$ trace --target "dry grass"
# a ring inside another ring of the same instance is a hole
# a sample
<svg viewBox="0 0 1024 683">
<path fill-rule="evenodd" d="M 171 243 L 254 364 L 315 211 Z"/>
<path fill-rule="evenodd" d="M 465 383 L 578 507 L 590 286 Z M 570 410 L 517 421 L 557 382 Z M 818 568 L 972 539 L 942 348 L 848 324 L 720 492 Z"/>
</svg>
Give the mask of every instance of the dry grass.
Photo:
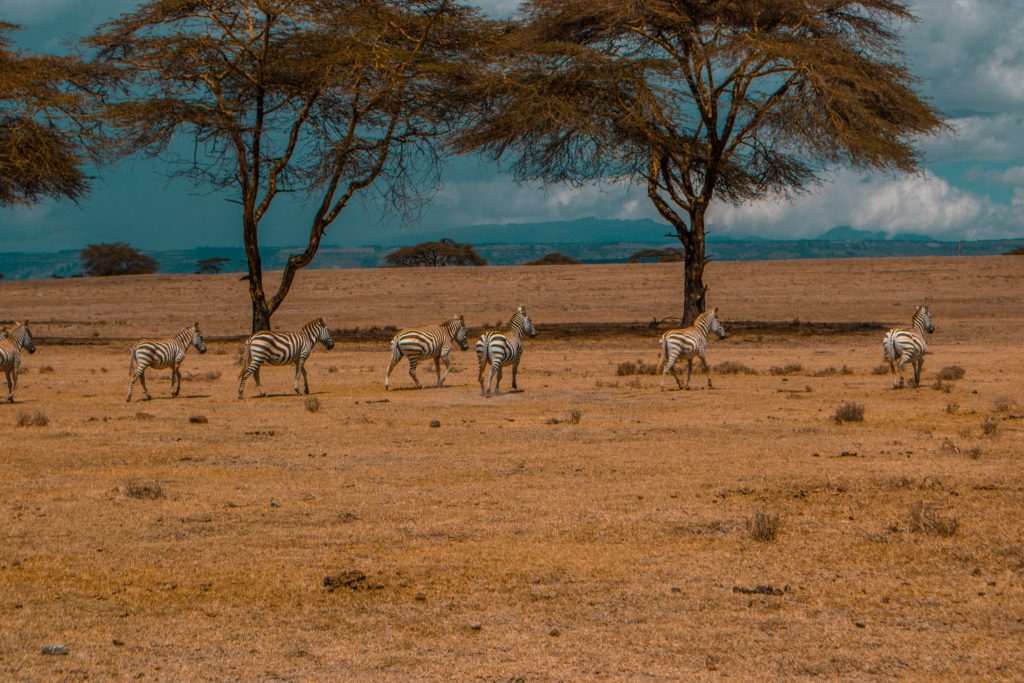
<svg viewBox="0 0 1024 683">
<path fill-rule="evenodd" d="M 909 514 L 909 530 L 914 533 L 918 533 L 949 537 L 955 535 L 959 527 L 959 520 L 954 516 L 945 516 L 939 513 L 935 506 L 929 505 L 922 501 L 918 501 L 911 506 Z"/>
<path fill-rule="evenodd" d="M 645 363 L 641 358 L 635 362 L 631 361 L 620 362 L 617 367 L 616 371 L 616 375 L 621 376 L 646 375 L 653 375 L 657 374 L 657 364 Z"/>
<path fill-rule="evenodd" d="M 306 396 L 303 402 L 304 407 L 307 412 L 313 413 L 317 413 L 321 408 L 321 403 L 318 397 Z"/>
<path fill-rule="evenodd" d="M 1004 396 L 996 398 L 993 402 L 994 409 L 998 412 L 1002 413 L 1006 413 L 1010 412 L 1016 408 L 1016 400 Z"/>
<path fill-rule="evenodd" d="M 218 370 L 211 370 L 213 371 L 199 372 L 193 372 L 183 373 L 183 381 L 203 381 L 210 382 L 218 380 L 222 375 L 222 371 Z"/>
<path fill-rule="evenodd" d="M 345 341 L 329 352 L 318 347 L 306 367 L 323 409 L 311 414 L 291 391 L 294 368 L 263 368 L 266 399 L 234 398 L 238 341 L 209 341 L 210 354 L 189 356 L 190 371 L 222 371 L 221 379 L 176 400 L 159 391 L 146 405 L 125 404 L 124 342 L 166 327 L 167 312 L 149 304 L 167 299 L 184 312 L 199 310 L 205 334 L 214 338 L 246 332 L 250 314 L 236 276 L 127 278 L 0 284 L 5 317 L 45 321 L 32 329 L 39 338 L 76 337 L 88 344 L 39 343 L 33 361 L 59 370 L 25 378 L 14 406 L 1 405 L 4 536 L 0 556 L 0 680 L 319 680 L 326 676 L 351 680 L 673 680 L 1024 679 L 1016 634 L 1024 590 L 1013 567 L 1020 565 L 1020 423 L 992 403 L 1024 383 L 1018 331 L 1024 327 L 1024 303 L 1004 294 L 1024 273 L 1024 260 L 969 258 L 708 264 L 712 300 L 733 320 L 808 320 L 905 322 L 916 300 L 932 301 L 939 329 L 929 338 L 928 368 L 987 359 L 957 391 L 958 412 L 944 412 L 952 396 L 933 391 L 891 391 L 889 379 L 865 373 L 881 356 L 879 331 L 820 335 L 730 330 L 708 347 L 709 362 L 741 361 L 761 372 L 716 377 L 715 388 L 665 393 L 651 376 L 614 377 L 619 360 L 654 357 L 659 329 L 552 340 L 543 333 L 526 343 L 516 393 L 480 398 L 473 351 L 455 353 L 448 385 L 415 390 L 382 391 L 388 341 Z M 645 320 L 678 313 L 679 266 L 582 266 L 564 269 L 488 268 L 441 272 L 312 271 L 304 274 L 273 324 L 287 330 L 321 314 L 334 326 L 419 326 L 463 311 L 470 325 L 507 316 L 521 300 L 538 324 Z M 908 508 L 921 498 L 962 523 L 952 538 L 908 532 Z M 807 383 L 765 372 L 798 361 L 813 369 L 850 365 L 857 374 L 813 379 L 813 393 L 778 393 Z M 757 509 L 780 514 L 782 529 L 771 543 L 752 540 L 744 522 Z M 845 401 L 867 405 L 871 420 L 837 429 L 827 419 Z M 18 409 L 39 409 L 55 417 L 47 429 L 13 428 Z M 126 481 L 160 482 L 164 498 L 136 500 L 125 494 Z M 544 424 L 572 409 L 587 417 L 577 426 Z M 999 437 L 983 439 L 979 425 L 987 415 L 999 421 Z M 67 657 L 40 656 L 42 645 L 67 643 Z M 208 424 L 189 425 L 191 415 L 208 415 Z M 940 449 L 947 436 L 962 452 Z"/>
<path fill-rule="evenodd" d="M 872 368 L 871 373 L 873 375 L 885 375 L 890 374 L 891 371 L 889 366 L 886 362 L 875 366 Z"/>
<path fill-rule="evenodd" d="M 32 411 L 23 410 L 18 413 L 16 421 L 17 426 L 22 427 L 33 426 L 40 427 L 49 425 L 49 419 L 45 414 L 38 410 Z"/>
<path fill-rule="evenodd" d="M 982 433 L 986 436 L 995 436 L 998 431 L 998 422 L 989 416 L 982 421 L 981 426 Z"/>
<path fill-rule="evenodd" d="M 841 375 L 842 376 L 849 376 L 854 374 L 853 370 L 845 364 L 839 368 L 832 366 L 813 372 L 811 376 L 818 377 L 825 377 Z"/>
<path fill-rule="evenodd" d="M 963 367 L 959 365 L 952 365 L 941 368 L 936 375 L 937 379 L 941 381 L 954 381 L 962 379 L 965 375 L 965 371 Z"/>
<path fill-rule="evenodd" d="M 123 486 L 124 495 L 130 498 L 148 500 L 160 499 L 165 497 L 164 491 L 160 483 L 156 481 L 152 481 L 130 480 Z"/>
<path fill-rule="evenodd" d="M 772 366 L 769 371 L 769 374 L 773 376 L 787 376 L 802 373 L 804 369 L 801 363 L 788 363 L 784 365 Z"/>
<path fill-rule="evenodd" d="M 862 422 L 864 418 L 865 409 L 864 405 L 848 401 L 843 403 L 833 414 L 832 418 L 838 425 L 846 422 Z"/>
<path fill-rule="evenodd" d="M 727 375 L 754 375 L 758 374 L 757 370 L 737 361 L 724 361 L 713 366 L 713 371 L 718 374 Z"/>
<path fill-rule="evenodd" d="M 768 542 L 776 540 L 781 529 L 781 519 L 778 513 L 768 513 L 763 510 L 759 510 L 746 520 L 746 528 L 749 535 L 753 540 L 764 542 Z"/>
</svg>

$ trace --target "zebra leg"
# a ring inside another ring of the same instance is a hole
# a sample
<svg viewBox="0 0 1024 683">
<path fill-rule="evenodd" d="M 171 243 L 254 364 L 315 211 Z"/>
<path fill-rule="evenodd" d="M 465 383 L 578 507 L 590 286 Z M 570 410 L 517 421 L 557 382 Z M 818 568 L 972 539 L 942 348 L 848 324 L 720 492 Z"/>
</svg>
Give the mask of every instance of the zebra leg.
<svg viewBox="0 0 1024 683">
<path fill-rule="evenodd" d="M 418 363 L 418 359 L 410 356 L 409 361 L 409 374 L 413 380 L 417 389 L 423 388 L 416 375 L 415 370 Z"/>
<path fill-rule="evenodd" d="M 503 373 L 503 369 L 501 364 L 497 364 L 497 370 L 496 379 L 494 393 L 496 395 L 500 394 L 500 383 L 502 379 Z"/>
<path fill-rule="evenodd" d="M 512 370 L 512 390 L 515 391 L 518 389 L 517 384 L 517 374 L 519 362 L 519 359 L 516 359 L 512 364 L 511 368 Z"/>
<path fill-rule="evenodd" d="M 307 371 L 303 364 L 302 373 L 304 384 L 304 393 L 309 395 L 308 376 Z"/>
<path fill-rule="evenodd" d="M 146 384 L 145 373 L 146 368 L 141 366 L 136 371 L 139 382 L 144 392 L 145 400 L 151 400 L 151 395 Z"/>
<path fill-rule="evenodd" d="M 664 391 L 664 380 L 666 376 L 670 374 L 675 380 L 677 384 L 677 388 L 681 389 L 682 385 L 675 367 L 678 359 L 678 355 L 671 353 L 669 353 L 665 362 L 661 377 L 660 388 Z"/>
<path fill-rule="evenodd" d="M 180 394 L 181 375 L 178 366 L 172 364 L 171 373 L 172 371 L 171 380 L 171 396 L 175 398 Z"/>
<path fill-rule="evenodd" d="M 129 389 L 128 394 L 126 398 L 126 402 L 130 402 L 133 394 L 135 384 L 137 380 L 137 368 L 133 361 L 130 371 L 130 378 Z"/>
<path fill-rule="evenodd" d="M 299 379 L 303 376 L 304 370 L 304 360 L 301 356 L 296 363 L 296 370 L 294 384 L 294 391 L 297 396 L 301 394 L 299 387 Z M 307 389 L 306 393 L 308 393 L 308 385 Z"/>
<path fill-rule="evenodd" d="M 911 359 L 909 352 L 902 355 L 897 363 L 897 367 L 899 376 L 899 383 L 898 388 L 904 388 L 905 384 L 904 371 L 904 367 Z"/>
<path fill-rule="evenodd" d="M 893 389 L 898 389 L 897 372 L 895 359 L 889 360 L 889 363 L 892 381 Z"/>
<path fill-rule="evenodd" d="M 255 384 L 259 392 L 259 395 L 261 398 L 266 396 L 266 394 L 262 388 L 261 384 L 260 373 L 260 368 L 257 366 L 252 373 Z"/>
<path fill-rule="evenodd" d="M 248 366 L 241 375 L 238 393 L 238 399 L 244 399 L 244 389 L 247 379 L 252 376 L 261 397 L 265 395 L 260 385 L 259 372 L 259 367 L 254 363 Z"/>
<path fill-rule="evenodd" d="M 13 398 L 15 385 L 12 382 L 12 371 L 6 369 L 5 374 L 9 393 L 4 402 L 13 403 Z"/>
<path fill-rule="evenodd" d="M 713 388 L 712 379 L 710 373 L 710 369 L 705 357 L 705 356 L 702 352 L 699 356 L 702 363 L 703 369 L 707 378 L 708 387 L 709 389 Z"/>
<path fill-rule="evenodd" d="M 439 356 L 434 358 L 435 371 L 437 378 L 437 385 L 438 387 L 442 386 L 442 381 L 440 369 L 440 360 Z"/>
<path fill-rule="evenodd" d="M 687 377 L 685 385 L 685 389 L 688 390 L 690 389 L 690 384 L 692 375 L 693 363 L 693 358 L 691 355 L 687 360 L 688 365 Z"/>
<path fill-rule="evenodd" d="M 445 364 L 445 371 L 443 375 L 439 378 L 438 386 L 443 386 L 443 384 L 451 370 L 451 362 L 449 354 L 445 353 L 442 357 Z"/>
<path fill-rule="evenodd" d="M 500 372 L 500 363 L 496 361 L 491 364 L 486 384 L 486 388 L 483 394 L 488 397 L 491 395 L 491 386 L 496 374 Z"/>
<path fill-rule="evenodd" d="M 921 375 L 923 367 L 923 355 L 914 364 L 915 388 L 919 388 L 920 384 Z"/>
<path fill-rule="evenodd" d="M 385 390 L 390 390 L 390 376 L 395 366 L 399 363 L 401 359 L 401 355 L 397 354 L 392 356 L 392 358 L 389 364 L 386 374 L 384 385 Z"/>
</svg>

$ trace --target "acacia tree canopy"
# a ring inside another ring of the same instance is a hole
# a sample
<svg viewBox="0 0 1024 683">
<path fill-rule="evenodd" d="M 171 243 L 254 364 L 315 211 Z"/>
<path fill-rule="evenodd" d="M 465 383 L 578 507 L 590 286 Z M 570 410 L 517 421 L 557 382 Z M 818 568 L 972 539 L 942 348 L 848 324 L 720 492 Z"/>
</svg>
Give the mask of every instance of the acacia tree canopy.
<svg viewBox="0 0 1024 683">
<path fill-rule="evenodd" d="M 88 179 L 82 168 L 90 156 L 87 146 L 93 127 L 87 114 L 88 104 L 87 89 L 94 76 L 86 66 L 73 58 L 30 54 L 13 48 L 9 34 L 21 27 L 0 21 L 0 206 L 31 204 L 46 198 L 78 200 L 88 191 Z"/>
<path fill-rule="evenodd" d="M 230 190 L 239 205 L 243 242 L 247 254 L 253 330 L 270 329 L 270 319 L 287 295 L 297 272 L 313 260 L 324 234 L 358 192 L 375 192 L 403 217 L 415 215 L 437 186 L 438 145 L 454 124 L 466 99 L 461 93 L 479 34 L 486 25 L 474 11 L 449 0 L 151 0 L 100 29 L 85 42 L 95 51 L 97 60 L 119 70 L 121 89 L 111 93 L 104 120 L 116 131 L 121 155 L 144 154 L 172 159 L 171 172 L 213 189 Z M 283 193 L 296 193 L 316 206 L 305 249 L 288 259 L 275 292 L 266 295 L 259 249 L 259 225 L 276 198 Z M 172 140 L 179 136 L 191 141 L 193 152 L 184 158 L 173 154 Z"/>
<path fill-rule="evenodd" d="M 123 242 L 90 244 L 80 252 L 79 257 L 82 263 L 85 275 L 95 277 L 154 273 L 158 271 L 159 265 L 155 259 Z"/>
<path fill-rule="evenodd" d="M 487 266 L 487 261 L 476 252 L 472 245 L 458 243 L 450 239 L 443 239 L 435 242 L 425 242 L 417 245 L 400 248 L 385 257 L 385 263 L 390 266 L 404 267 Z"/>
<path fill-rule="evenodd" d="M 684 249 L 684 321 L 691 322 L 704 308 L 705 225 L 708 206 L 717 199 L 735 203 L 766 197 L 786 197 L 807 190 L 831 168 L 841 165 L 884 171 L 915 172 L 920 160 L 915 141 L 944 127 L 937 112 L 914 92 L 915 79 L 901 61 L 899 26 L 914 19 L 902 0 L 698 0 L 683 2 L 656 0 L 530 0 L 493 49 L 494 58 L 483 67 L 473 99 L 480 104 L 455 149 L 462 152 L 482 151 L 496 158 L 511 157 L 519 179 L 582 184 L 601 179 L 627 180 L 644 187 L 657 212 L 672 226 Z"/>
</svg>

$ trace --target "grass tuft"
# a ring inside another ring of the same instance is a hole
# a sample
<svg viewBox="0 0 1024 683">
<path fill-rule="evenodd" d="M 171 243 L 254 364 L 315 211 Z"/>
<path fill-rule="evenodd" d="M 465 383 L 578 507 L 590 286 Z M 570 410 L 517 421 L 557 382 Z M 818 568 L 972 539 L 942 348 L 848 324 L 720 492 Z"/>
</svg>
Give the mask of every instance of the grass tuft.
<svg viewBox="0 0 1024 683">
<path fill-rule="evenodd" d="M 841 375 L 846 376 L 852 375 L 854 374 L 853 370 L 844 364 L 841 368 L 836 368 L 832 366 L 811 373 L 815 377 L 821 377 Z"/>
<path fill-rule="evenodd" d="M 846 402 L 837 409 L 833 415 L 833 419 L 837 424 L 841 424 L 845 422 L 863 422 L 865 409 L 864 405 L 851 402 Z"/>
<path fill-rule="evenodd" d="M 635 363 L 631 361 L 620 362 L 615 373 L 619 376 L 644 375 L 653 375 L 657 374 L 657 365 L 653 364 L 645 363 L 642 359 L 638 359 Z"/>
<path fill-rule="evenodd" d="M 306 410 L 311 413 L 316 413 L 320 410 L 321 406 L 320 400 L 316 397 L 306 397 L 303 404 Z"/>
<path fill-rule="evenodd" d="M 936 375 L 939 380 L 946 381 L 954 381 L 962 379 L 965 375 L 965 371 L 963 367 L 959 365 L 953 365 L 942 368 Z"/>
<path fill-rule="evenodd" d="M 124 495 L 131 498 L 140 499 L 157 499 L 164 498 L 165 494 L 159 482 L 155 481 L 149 481 L 131 480 L 126 483 L 124 487 Z"/>
<path fill-rule="evenodd" d="M 790 363 L 783 366 L 774 366 L 770 368 L 769 373 L 773 376 L 782 376 L 795 374 L 803 372 L 803 366 L 798 363 Z"/>
<path fill-rule="evenodd" d="M 725 375 L 737 375 L 741 374 L 748 375 L 758 375 L 758 371 L 742 363 L 734 361 L 724 361 L 712 367 L 715 373 Z"/>
<path fill-rule="evenodd" d="M 982 422 L 981 426 L 983 434 L 987 436 L 994 436 L 998 429 L 998 424 L 993 418 L 987 418 Z"/>
<path fill-rule="evenodd" d="M 948 537 L 955 535 L 959 527 L 959 520 L 954 516 L 944 516 L 939 513 L 934 506 L 927 505 L 921 500 L 911 506 L 909 514 L 910 518 L 909 528 L 911 532 Z"/>
<path fill-rule="evenodd" d="M 746 520 L 746 528 L 751 538 L 757 541 L 766 542 L 774 541 L 777 537 L 781 528 L 781 521 L 780 516 L 776 513 L 768 513 L 763 510 L 758 510 L 751 517 Z"/>
<path fill-rule="evenodd" d="M 876 366 L 872 368 L 871 373 L 873 375 L 884 375 L 890 373 L 890 368 L 888 364 L 883 363 Z"/>
<path fill-rule="evenodd" d="M 40 427 L 48 425 L 49 420 L 45 414 L 37 410 L 35 411 L 20 411 L 17 416 L 17 424 L 19 427 L 34 426 L 38 426 Z"/>
</svg>

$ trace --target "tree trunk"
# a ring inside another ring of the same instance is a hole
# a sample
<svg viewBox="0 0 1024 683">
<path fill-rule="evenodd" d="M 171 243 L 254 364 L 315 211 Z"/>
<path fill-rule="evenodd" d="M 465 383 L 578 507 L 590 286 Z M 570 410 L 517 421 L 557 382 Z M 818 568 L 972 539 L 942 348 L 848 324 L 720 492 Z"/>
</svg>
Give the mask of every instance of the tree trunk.
<svg viewBox="0 0 1024 683">
<path fill-rule="evenodd" d="M 683 326 L 691 326 L 700 313 L 704 312 L 707 287 L 703 281 L 703 275 L 705 263 L 705 238 L 704 211 L 702 207 L 698 207 L 690 212 L 690 229 L 684 234 L 680 234 L 680 238 L 683 244 L 684 252 Z"/>
<path fill-rule="evenodd" d="M 257 224 L 251 216 L 247 215 L 243 221 L 243 238 L 248 264 L 248 279 L 250 296 L 252 304 L 252 333 L 271 329 L 271 312 L 267 302 L 263 287 L 261 258 L 258 247 L 258 239 Z"/>
</svg>

